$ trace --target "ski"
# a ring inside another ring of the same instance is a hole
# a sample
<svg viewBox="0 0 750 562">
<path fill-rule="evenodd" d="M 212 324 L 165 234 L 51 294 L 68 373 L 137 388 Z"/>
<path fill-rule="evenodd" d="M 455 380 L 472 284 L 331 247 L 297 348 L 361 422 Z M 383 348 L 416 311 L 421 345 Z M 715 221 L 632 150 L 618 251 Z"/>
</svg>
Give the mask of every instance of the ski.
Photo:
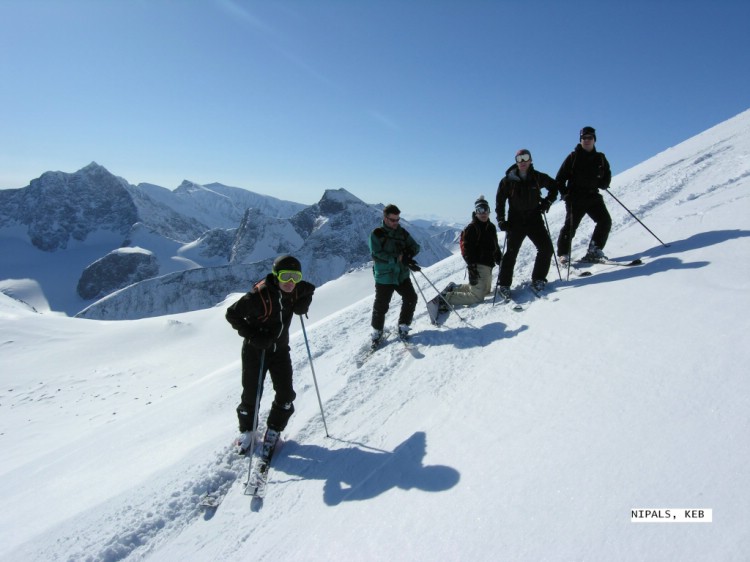
<svg viewBox="0 0 750 562">
<path fill-rule="evenodd" d="M 628 262 L 608 259 L 597 260 L 599 261 L 577 260 L 570 264 L 578 277 L 588 277 L 594 274 L 594 272 L 589 270 L 581 270 L 585 267 L 599 265 L 624 267 L 628 267 L 641 265 L 645 262 L 638 258 Z"/>
<path fill-rule="evenodd" d="M 377 342 L 373 342 L 365 345 L 363 347 L 355 356 L 355 363 L 357 368 L 361 368 L 364 364 L 372 355 L 376 351 L 387 345 L 388 341 L 389 332 L 384 330 L 382 336 Z"/>
<path fill-rule="evenodd" d="M 426 304 L 428 314 L 433 325 L 440 326 L 445 322 L 450 315 L 451 311 L 451 308 L 445 297 L 449 293 L 457 286 L 455 283 L 451 282 L 445 288 L 442 292 Z"/>
<path fill-rule="evenodd" d="M 420 358 L 425 357 L 418 349 L 415 343 L 411 341 L 410 337 L 408 334 L 405 336 L 398 335 L 398 339 L 403 345 L 406 351 L 416 358 Z"/>
<path fill-rule="evenodd" d="M 603 259 L 595 261 L 590 261 L 578 260 L 574 262 L 574 265 L 580 266 L 585 265 L 607 265 L 627 267 L 641 265 L 644 263 L 640 258 L 638 258 L 628 262 L 608 259 Z"/>
<path fill-rule="evenodd" d="M 266 494 L 268 482 L 268 476 L 270 465 L 270 459 L 267 461 L 258 459 L 255 464 L 247 487 L 246 494 L 258 498 L 264 498 Z"/>
<path fill-rule="evenodd" d="M 499 294 L 498 286 L 496 286 L 495 291 L 495 295 L 493 301 L 493 307 L 496 301 L 497 302 L 502 305 L 509 307 L 511 310 L 519 312 L 524 310 L 526 308 L 524 306 L 517 302 L 511 297 L 506 298 Z M 498 302 L 498 295 L 500 299 Z"/>
<path fill-rule="evenodd" d="M 543 292 L 539 291 L 536 290 L 533 286 L 534 285 L 529 284 L 528 288 L 531 293 L 535 298 L 543 300 L 549 300 L 547 296 Z"/>
<path fill-rule="evenodd" d="M 218 493 L 210 493 L 208 492 L 202 496 L 199 503 L 199 507 L 204 510 L 213 510 L 217 509 L 223 499 L 224 496 Z"/>
<path fill-rule="evenodd" d="M 266 436 L 263 441 L 259 455 L 255 458 L 247 484 L 245 494 L 250 495 L 256 498 L 264 498 L 267 490 L 270 465 L 279 441 L 279 433 L 274 431 L 272 436 L 267 430 Z"/>
<path fill-rule="evenodd" d="M 430 317 L 431 323 L 436 326 L 442 326 L 450 315 L 451 311 L 450 309 L 444 310 L 440 310 L 439 306 L 436 302 L 433 310 L 432 311 L 429 305 L 433 303 L 428 303 L 428 313 Z"/>
<path fill-rule="evenodd" d="M 500 302 L 512 310 L 518 312 L 524 311 L 526 309 L 523 305 L 516 301 L 512 297 L 510 298 L 504 299 Z"/>
</svg>

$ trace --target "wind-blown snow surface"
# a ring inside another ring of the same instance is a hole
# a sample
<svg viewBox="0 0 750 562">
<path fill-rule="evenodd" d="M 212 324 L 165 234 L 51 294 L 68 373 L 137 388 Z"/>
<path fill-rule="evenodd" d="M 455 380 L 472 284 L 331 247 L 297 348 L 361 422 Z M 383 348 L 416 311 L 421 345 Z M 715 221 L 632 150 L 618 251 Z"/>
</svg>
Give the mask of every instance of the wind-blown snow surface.
<svg viewBox="0 0 750 562">
<path fill-rule="evenodd" d="M 31 307 L 0 294 L 1 458 L 0 558 L 4 560 L 333 560 L 746 560 L 750 549 L 750 452 L 750 383 L 747 376 L 750 290 L 750 230 L 750 112 L 746 112 L 616 177 L 612 191 L 670 247 L 663 247 L 606 194 L 614 225 L 607 253 L 622 260 L 642 256 L 646 265 L 632 268 L 599 268 L 593 277 L 551 282 L 549 295 L 520 314 L 489 302 L 461 310 L 441 328 L 431 327 L 422 303 L 414 321 L 415 354 L 393 341 L 358 369 L 352 360 L 367 338 L 373 292 L 367 270 L 319 287 L 306 326 L 330 436 L 325 436 L 299 320 L 293 325 L 292 350 L 298 394 L 296 409 L 273 467 L 267 500 L 259 511 L 242 492 L 246 464 L 230 452 L 240 387 L 239 339 L 223 319 L 225 306 L 186 314 L 123 322 L 90 321 L 34 312 Z M 712 508 L 713 523 L 680 524 L 630 523 L 632 508 Z M 455 255 L 424 271 L 437 286 L 463 279 L 462 261 Z M 216 513 L 201 513 L 196 506 L 202 492 L 217 488 L 229 492 Z M 516 283 L 528 279 L 533 253 L 527 241 L 516 270 Z M 555 236 L 564 218 L 559 202 L 547 216 Z M 577 238 L 580 253 L 592 226 L 585 220 Z M 421 274 L 416 276 L 427 297 L 435 293 Z M 262 410 L 264 420 L 272 393 L 268 387 Z M 395 324 L 396 300 L 388 321 Z"/>
</svg>

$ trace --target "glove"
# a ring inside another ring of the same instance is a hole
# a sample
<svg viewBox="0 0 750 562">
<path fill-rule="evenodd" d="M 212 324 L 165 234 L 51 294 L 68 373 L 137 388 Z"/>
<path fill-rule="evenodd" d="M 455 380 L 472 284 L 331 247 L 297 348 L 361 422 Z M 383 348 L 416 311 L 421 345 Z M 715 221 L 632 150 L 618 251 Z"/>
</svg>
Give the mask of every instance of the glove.
<svg viewBox="0 0 750 562">
<path fill-rule="evenodd" d="M 501 220 L 499 220 L 499 224 L 498 225 L 500 230 L 503 231 L 508 231 L 509 229 L 509 222 L 503 219 Z"/>
<path fill-rule="evenodd" d="M 405 250 L 402 251 L 401 258 L 402 262 L 409 264 L 413 259 L 413 254 L 409 251 L 405 249 Z"/>
<path fill-rule="evenodd" d="M 478 269 L 476 264 L 469 264 L 467 268 L 468 270 L 469 284 L 473 286 L 477 285 L 479 280 L 479 276 Z"/>
<path fill-rule="evenodd" d="M 606 186 L 600 186 L 599 189 L 604 190 L 610 189 L 609 188 L 610 186 L 608 185 Z"/>
<path fill-rule="evenodd" d="M 541 199 L 536 209 L 542 213 L 547 213 L 549 210 L 551 206 L 551 202 L 547 199 Z"/>
<path fill-rule="evenodd" d="M 410 259 L 407 264 L 407 266 L 411 271 L 416 272 L 417 272 L 421 271 L 421 268 L 418 264 L 414 259 Z"/>
<path fill-rule="evenodd" d="M 494 253 L 494 262 L 496 265 L 500 265 L 502 260 L 502 251 L 498 248 L 497 248 Z"/>
</svg>

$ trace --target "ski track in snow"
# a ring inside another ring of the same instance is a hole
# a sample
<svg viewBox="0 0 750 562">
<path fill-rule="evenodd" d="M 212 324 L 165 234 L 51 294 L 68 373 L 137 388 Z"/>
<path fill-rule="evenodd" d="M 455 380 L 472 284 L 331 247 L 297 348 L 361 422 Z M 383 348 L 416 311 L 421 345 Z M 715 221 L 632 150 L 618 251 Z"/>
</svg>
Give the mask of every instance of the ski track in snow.
<svg viewBox="0 0 750 562">
<path fill-rule="evenodd" d="M 251 497 L 242 495 L 248 464 L 247 459 L 236 454 L 230 445 L 213 451 L 203 462 L 186 464 L 184 470 L 175 475 L 166 474 L 144 489 L 134 490 L 101 509 L 96 509 L 75 521 L 75 532 L 66 525 L 61 529 L 53 550 L 44 552 L 44 556 L 55 560 L 63 551 L 67 560 L 114 562 L 127 559 L 142 559 L 187 526 L 212 517 L 214 510 L 203 511 L 199 507 L 200 497 L 209 491 L 225 495 L 241 495 L 249 504 Z M 335 371 L 342 380 L 341 390 L 325 400 L 325 413 L 328 420 L 344 420 L 349 413 L 357 411 L 359 415 L 382 416 L 387 404 L 384 423 L 404 406 L 426 392 L 434 399 L 454 393 L 456 387 L 471 384 L 472 378 L 481 374 L 461 373 L 463 369 L 460 355 L 453 356 L 438 377 L 418 373 L 407 392 L 392 380 L 411 376 L 410 365 L 417 360 L 392 334 L 387 346 L 378 349 L 359 370 L 351 361 L 340 361 Z M 423 327 L 413 333 L 412 342 L 421 353 L 429 353 L 430 347 L 449 345 L 464 350 L 501 337 L 512 337 L 520 328 L 509 330 L 504 322 L 521 325 L 520 316 L 508 308 L 487 306 L 459 309 L 466 322 L 452 314 L 446 327 L 431 326 L 425 307 L 418 307 L 414 323 Z M 328 448 L 359 446 L 378 448 L 382 445 L 376 436 L 373 441 L 360 435 L 357 427 L 342 431 L 337 423 L 334 439 L 325 441 Z M 283 462 L 284 454 L 294 454 L 295 442 L 308 443 L 323 432 L 320 416 L 316 414 L 300 429 L 292 442 L 284 445 L 274 463 Z M 337 341 L 331 330 L 319 329 L 315 331 L 316 357 L 324 356 L 330 349 L 341 345 L 355 347 L 353 343 Z M 286 476 L 272 468 L 269 483 L 269 501 L 284 504 L 283 498 L 287 493 Z M 355 323 L 370 312 L 371 298 L 326 321 Z M 292 342 L 295 373 L 307 368 L 307 351 L 302 337 Z M 120 533 L 107 537 L 101 536 L 98 530 L 103 519 L 109 528 L 121 528 Z M 401 303 L 400 299 L 394 298 L 388 318 L 396 315 Z M 273 524 L 273 520 L 265 520 L 255 532 Z M 349 339 L 368 337 L 357 330 Z M 261 420 L 266 419 L 262 407 Z M 391 458 L 384 455 L 383 463 Z"/>
</svg>

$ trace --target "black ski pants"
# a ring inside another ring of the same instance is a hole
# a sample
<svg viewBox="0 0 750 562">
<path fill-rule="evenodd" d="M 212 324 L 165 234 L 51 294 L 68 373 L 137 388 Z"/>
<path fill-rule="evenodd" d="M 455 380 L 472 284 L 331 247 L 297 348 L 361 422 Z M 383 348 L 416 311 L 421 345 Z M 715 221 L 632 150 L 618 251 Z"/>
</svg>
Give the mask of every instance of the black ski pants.
<svg viewBox="0 0 750 562">
<path fill-rule="evenodd" d="M 515 264 L 522 244 L 526 237 L 530 239 L 537 250 L 532 276 L 532 280 L 545 280 L 549 271 L 554 250 L 549 234 L 544 224 L 542 215 L 538 212 L 533 212 L 522 219 L 510 217 L 510 227 L 507 233 L 506 250 L 501 262 L 499 277 L 499 286 L 511 287 Z"/>
<path fill-rule="evenodd" d="M 394 292 L 398 293 L 402 298 L 402 303 L 399 316 L 398 325 L 403 324 L 410 325 L 412 321 L 418 298 L 410 278 L 408 278 L 399 285 L 375 284 L 375 299 L 373 307 L 371 323 L 372 328 L 379 330 L 383 329 L 385 321 L 385 316 L 390 306 L 390 302 Z"/>
<path fill-rule="evenodd" d="M 250 431 L 258 427 L 257 420 L 253 420 L 257 400 L 261 398 L 266 373 L 270 373 L 272 383 L 275 394 L 267 420 L 267 426 L 282 432 L 285 428 L 294 411 L 293 402 L 296 396 L 293 386 L 293 373 L 289 344 L 277 344 L 266 350 L 264 356 L 262 351 L 253 347 L 245 341 L 242 350 L 242 382 L 243 390 L 240 404 L 237 408 L 240 432 Z M 263 370 L 261 374 L 261 359 L 263 359 Z"/>
<path fill-rule="evenodd" d="M 557 252 L 558 256 L 570 255 L 572 240 L 584 216 L 588 215 L 596 224 L 590 241 L 599 249 L 603 249 L 607 242 L 612 223 L 611 219 L 601 194 L 597 193 L 586 198 L 566 199 L 566 217 L 557 241 Z"/>
</svg>

